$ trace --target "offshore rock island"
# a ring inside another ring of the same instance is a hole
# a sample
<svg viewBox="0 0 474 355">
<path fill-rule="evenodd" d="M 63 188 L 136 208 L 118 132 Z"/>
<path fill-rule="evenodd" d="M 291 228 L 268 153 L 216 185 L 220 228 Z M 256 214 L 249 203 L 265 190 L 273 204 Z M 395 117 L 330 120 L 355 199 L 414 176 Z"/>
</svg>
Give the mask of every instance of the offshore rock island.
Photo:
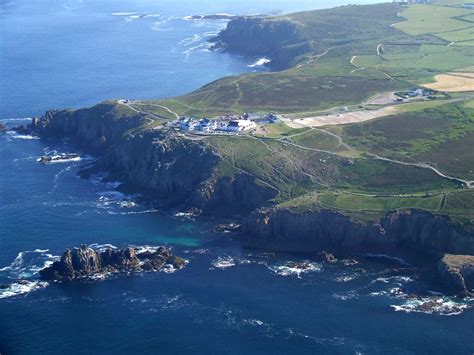
<svg viewBox="0 0 474 355">
<path fill-rule="evenodd" d="M 183 268 L 185 264 L 185 260 L 173 255 L 169 249 L 164 247 L 160 247 L 153 250 L 140 251 L 136 248 L 129 247 L 125 249 L 116 249 L 108 248 L 104 250 L 95 250 L 82 244 L 81 247 L 66 251 L 62 256 L 60 260 L 55 262 L 50 266 L 41 270 L 40 275 L 43 280 L 50 281 L 71 281 L 75 279 L 96 277 L 104 277 L 110 274 L 125 273 L 145 271 L 157 271 Z"/>
<path fill-rule="evenodd" d="M 252 58 L 266 57 L 273 72 L 248 74 L 220 79 L 184 96 L 163 100 L 136 101 L 130 100 L 106 101 L 90 108 L 48 112 L 28 128 L 44 138 L 67 138 L 83 150 L 99 157 L 95 170 L 104 170 L 169 207 L 199 210 L 202 214 L 234 218 L 243 224 L 241 240 L 244 246 L 294 252 L 332 251 L 337 255 L 375 252 L 396 254 L 404 250 L 415 250 L 439 259 L 446 253 L 463 260 L 474 253 L 474 157 L 471 152 L 474 139 L 474 103 L 471 91 L 472 46 L 450 45 L 450 39 L 430 32 L 429 27 L 415 31 L 418 11 L 430 11 L 429 5 L 380 4 L 363 6 L 350 6 L 267 18 L 242 17 L 234 18 L 213 42 L 215 48 Z M 237 133 L 189 131 L 178 129 L 175 123 L 181 117 L 236 122 L 255 113 L 274 112 L 279 119 L 272 123 L 255 120 L 255 128 Z M 453 90 L 438 80 L 440 74 L 459 78 L 454 72 L 463 72 L 464 90 Z M 74 278 L 75 271 L 58 265 L 46 272 L 49 278 Z M 459 273 L 456 268 L 440 267 L 444 280 Z M 470 285 L 454 290 L 466 294 Z"/>
</svg>

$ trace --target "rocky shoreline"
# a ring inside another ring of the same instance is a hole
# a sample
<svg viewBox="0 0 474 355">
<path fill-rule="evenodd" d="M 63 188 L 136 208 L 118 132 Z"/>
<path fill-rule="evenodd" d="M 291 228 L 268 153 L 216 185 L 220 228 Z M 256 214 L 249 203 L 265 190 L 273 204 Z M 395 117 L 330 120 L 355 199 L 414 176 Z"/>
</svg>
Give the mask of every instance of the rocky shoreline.
<svg viewBox="0 0 474 355">
<path fill-rule="evenodd" d="M 160 201 L 163 206 L 173 209 L 198 211 L 202 215 L 233 218 L 241 227 L 236 234 L 244 247 L 300 253 L 326 251 L 339 255 L 354 255 L 358 253 L 384 253 L 396 256 L 404 250 L 417 250 L 423 255 L 434 255 L 434 260 L 440 260 L 444 254 L 461 255 L 474 253 L 474 240 L 472 232 L 454 224 L 447 216 L 436 216 L 429 213 L 412 209 L 392 212 L 380 219 L 369 222 L 356 221 L 335 211 L 325 210 L 297 212 L 271 207 L 271 200 L 276 193 L 256 182 L 255 178 L 240 173 L 228 178 L 216 178 L 215 171 L 220 159 L 220 154 L 204 142 L 188 140 L 166 130 L 138 130 L 145 118 L 140 114 L 129 116 L 116 122 L 114 118 L 114 104 L 104 103 L 89 109 L 56 111 L 51 111 L 21 130 L 46 138 L 69 138 L 71 142 L 87 152 L 96 154 L 99 158 L 94 167 L 88 167 L 84 176 L 90 171 L 103 170 L 154 200 Z M 458 288 L 455 292 L 466 293 Z"/>
<path fill-rule="evenodd" d="M 311 44 L 306 40 L 300 25 L 284 19 L 278 19 L 274 18 L 268 19 L 264 17 L 254 16 L 243 16 L 231 19 L 226 28 L 215 37 L 211 39 L 214 50 L 222 50 L 230 53 L 253 58 L 265 57 L 270 59 L 270 67 L 275 70 L 279 70 L 286 69 L 292 66 L 294 61 L 297 57 L 311 51 Z"/>
<path fill-rule="evenodd" d="M 145 271 L 172 271 L 182 269 L 186 263 L 184 259 L 174 256 L 169 248 L 164 247 L 160 247 L 142 251 L 137 248 L 130 247 L 123 249 L 116 249 L 108 248 L 101 250 L 96 250 L 82 244 L 79 248 L 69 249 L 65 251 L 60 260 L 55 262 L 50 266 L 43 269 L 40 272 L 41 279 L 47 281 L 71 281 L 76 279 L 93 278 L 99 278 L 104 277 L 110 274 L 123 273 L 129 273 Z"/>
<path fill-rule="evenodd" d="M 464 297 L 474 297 L 474 256 L 466 255 L 452 255 L 446 254 L 440 261 L 438 267 L 438 271 L 441 281 L 445 288 Z"/>
</svg>

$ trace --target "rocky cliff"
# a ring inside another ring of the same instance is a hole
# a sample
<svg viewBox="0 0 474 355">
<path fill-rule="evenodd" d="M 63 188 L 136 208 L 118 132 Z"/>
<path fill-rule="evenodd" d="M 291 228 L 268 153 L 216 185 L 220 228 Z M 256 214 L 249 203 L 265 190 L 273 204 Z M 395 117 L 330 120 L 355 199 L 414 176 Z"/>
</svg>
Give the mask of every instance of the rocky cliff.
<svg viewBox="0 0 474 355">
<path fill-rule="evenodd" d="M 441 259 L 438 266 L 438 270 L 442 283 L 450 290 L 463 296 L 467 296 L 474 297 L 474 256 L 464 255 L 451 255 L 447 254 Z"/>
<path fill-rule="evenodd" d="M 170 129 L 162 128 L 147 129 L 143 124 L 148 119 L 144 116 L 133 112 L 121 117 L 117 115 L 118 106 L 104 103 L 89 109 L 80 110 L 48 111 L 34 126 L 42 137 L 67 137 L 85 151 L 99 155 L 96 170 L 110 171 L 115 178 L 126 182 L 135 188 L 143 191 L 163 204 L 169 206 L 183 208 L 197 208 L 208 214 L 229 216 L 236 214 L 247 213 L 263 205 L 268 205 L 268 201 L 278 192 L 262 185 L 253 177 L 242 172 L 229 176 L 219 176 L 218 169 L 221 159 L 218 151 L 204 140 L 194 140 L 186 138 Z"/>
<path fill-rule="evenodd" d="M 172 255 L 170 250 L 164 247 L 160 247 L 155 250 L 140 252 L 135 248 L 118 249 L 118 250 L 109 248 L 105 250 L 98 251 L 84 245 L 80 247 L 71 250 L 67 249 L 59 261 L 54 262 L 51 266 L 41 270 L 40 273 L 41 278 L 48 281 L 70 281 L 79 278 L 83 278 L 101 276 L 105 276 L 110 273 L 123 273 L 143 271 L 159 271 L 167 267 L 177 269 L 183 268 L 185 264 L 185 260 Z"/>
<path fill-rule="evenodd" d="M 76 110 L 53 110 L 46 112 L 44 116 L 40 119 L 34 122 L 35 128 L 42 137 L 53 138 L 70 138 L 77 145 L 89 152 L 99 154 L 103 153 L 114 143 L 123 137 L 124 133 L 131 129 L 139 127 L 147 121 L 145 116 L 139 113 L 134 112 L 123 106 L 112 103 L 105 102 L 92 107 Z"/>
<path fill-rule="evenodd" d="M 431 253 L 474 254 L 474 235 L 461 227 L 452 223 L 448 217 L 438 216 L 422 211 L 412 210 L 393 212 L 378 220 L 371 222 L 354 221 L 350 218 L 335 211 L 324 210 L 312 212 L 295 212 L 279 209 L 262 209 L 255 212 L 247 218 L 243 226 L 245 231 L 244 244 L 251 247 L 300 252 L 309 252 L 321 250 L 329 250 L 337 254 L 376 253 L 385 253 L 396 254 L 403 250 L 419 250 L 425 253 Z"/>
<path fill-rule="evenodd" d="M 305 38 L 300 29 L 300 25 L 287 19 L 264 18 L 252 17 L 240 17 L 229 21 L 226 29 L 220 32 L 218 36 L 210 40 L 215 43 L 214 49 L 222 49 L 231 53 L 237 54 L 252 58 L 265 57 L 271 60 L 271 65 L 273 69 L 285 69 L 291 66 L 296 57 L 309 52 L 311 48 L 309 43 Z"/>
</svg>

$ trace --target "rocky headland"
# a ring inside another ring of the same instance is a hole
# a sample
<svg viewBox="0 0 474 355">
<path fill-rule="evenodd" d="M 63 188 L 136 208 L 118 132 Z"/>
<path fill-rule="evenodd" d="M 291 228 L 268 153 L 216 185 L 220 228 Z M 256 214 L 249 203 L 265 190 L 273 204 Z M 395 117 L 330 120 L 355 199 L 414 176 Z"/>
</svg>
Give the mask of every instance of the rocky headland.
<svg viewBox="0 0 474 355">
<path fill-rule="evenodd" d="M 240 239 L 245 247 L 295 252 L 312 253 L 325 250 L 338 256 L 365 253 L 384 253 L 392 255 L 408 250 L 433 257 L 435 265 L 445 254 L 460 255 L 474 255 L 474 233 L 471 221 L 458 223 L 449 214 L 437 214 L 414 208 L 391 209 L 384 215 L 367 219 L 359 219 L 335 209 L 321 208 L 296 211 L 282 207 L 277 203 L 322 186 L 329 186 L 335 181 L 341 186 L 347 186 L 355 175 L 350 171 L 355 164 L 354 159 L 315 150 L 294 153 L 292 146 L 268 141 L 257 148 L 271 151 L 262 158 L 253 151 L 228 141 L 220 144 L 211 144 L 210 140 L 187 136 L 166 127 L 156 115 L 151 115 L 115 101 L 108 101 L 86 109 L 49 111 L 25 129 L 44 138 L 67 138 L 84 151 L 98 156 L 98 162 L 82 174 L 85 178 L 89 172 L 102 170 L 164 205 L 182 210 L 200 211 L 204 215 L 232 217 L 242 225 L 239 231 Z M 279 18 L 240 17 L 231 20 L 226 29 L 213 40 L 216 48 L 254 58 L 264 56 L 270 59 L 274 69 L 284 69 L 293 66 L 298 57 L 310 51 L 312 45 L 300 23 Z M 124 264 L 108 264 L 107 256 L 81 247 L 76 251 L 68 251 L 59 262 L 41 273 L 48 279 L 68 279 L 109 270 L 137 269 L 141 259 L 130 250 L 125 251 Z M 451 275 L 457 275 L 469 280 L 464 267 L 460 268 L 443 266 L 439 268 L 446 285 L 454 284 Z M 417 176 L 411 171 L 410 185 L 427 178 L 438 184 L 438 177 L 428 174 Z M 388 169 L 384 178 L 397 171 L 386 162 L 378 162 L 374 169 Z M 239 149 L 245 150 L 238 159 L 255 161 L 251 168 L 235 160 Z M 458 286 L 449 288 L 461 294 L 467 287 Z M 280 186 L 289 187 L 286 196 L 281 191 Z M 73 260 L 81 260 L 79 270 Z"/>
<path fill-rule="evenodd" d="M 310 44 L 306 39 L 301 29 L 301 25 L 284 19 L 266 18 L 252 16 L 250 17 L 240 17 L 233 19 L 228 23 L 227 28 L 219 33 L 219 35 L 211 40 L 214 44 L 213 48 L 231 53 L 253 58 L 264 57 L 271 59 L 270 66 L 272 69 L 279 70 L 289 68 L 297 57 L 303 54 L 310 52 L 311 48 Z"/>
<path fill-rule="evenodd" d="M 71 281 L 75 279 L 97 277 L 103 277 L 109 274 L 137 272 L 142 271 L 155 271 L 181 269 L 185 266 L 185 260 L 173 255 L 170 249 L 164 247 L 143 251 L 136 248 L 130 247 L 123 249 L 116 249 L 108 248 L 104 250 L 95 250 L 82 244 L 82 247 L 66 250 L 59 261 L 55 262 L 50 266 L 41 270 L 40 273 L 41 278 L 46 281 Z"/>
<path fill-rule="evenodd" d="M 147 117 L 135 113 L 120 122 L 114 121 L 114 105 L 102 104 L 95 108 L 73 111 L 51 111 L 28 128 L 43 137 L 54 138 L 68 138 L 84 150 L 97 154 L 99 158 L 93 170 L 105 170 L 167 206 L 184 210 L 192 209 L 206 215 L 232 217 L 243 223 L 238 234 L 244 247 L 303 253 L 326 250 L 338 256 L 347 256 L 365 253 L 384 253 L 397 256 L 403 250 L 415 250 L 439 260 L 445 254 L 474 254 L 474 240 L 472 231 L 455 223 L 448 217 L 414 209 L 394 211 L 381 218 L 369 221 L 360 221 L 333 210 L 295 211 L 275 206 L 271 199 L 276 195 L 276 191 L 261 183 L 253 176 L 240 172 L 232 176 L 218 176 L 217 170 L 222 160 L 220 152 L 204 141 L 191 140 L 165 129 L 146 130 L 140 127 Z M 118 271 L 130 271 L 150 268 L 154 270 L 169 262 L 141 263 L 143 255 L 137 255 L 133 249 L 100 253 L 86 247 L 65 252 L 60 262 L 42 271 L 42 277 L 51 280 L 68 280 L 89 275 Z M 446 286 L 447 275 L 454 275 L 450 269 L 441 273 L 440 277 Z M 458 293 L 465 292 L 458 288 L 448 287 L 452 291 Z M 105 113 L 98 119 L 95 109 Z M 158 261 L 164 257 L 160 253 Z"/>
</svg>

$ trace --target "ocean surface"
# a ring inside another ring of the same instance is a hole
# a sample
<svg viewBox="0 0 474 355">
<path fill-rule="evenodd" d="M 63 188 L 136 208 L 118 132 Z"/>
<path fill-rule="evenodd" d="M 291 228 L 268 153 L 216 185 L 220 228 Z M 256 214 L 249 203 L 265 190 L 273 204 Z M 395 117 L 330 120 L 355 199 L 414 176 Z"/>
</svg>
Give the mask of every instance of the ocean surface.
<svg viewBox="0 0 474 355">
<path fill-rule="evenodd" d="M 125 195 L 115 190 L 120 182 L 101 183 L 104 173 L 85 181 L 75 176 L 80 166 L 95 158 L 83 155 L 80 161 L 42 165 L 36 159 L 46 154 L 77 152 L 65 142 L 41 140 L 8 132 L 0 136 L 0 283 L 0 354 L 92 354 L 179 353 L 244 354 L 255 353 L 328 354 L 471 354 L 474 350 L 474 305 L 472 301 L 449 298 L 440 293 L 423 269 L 415 268 L 404 261 L 380 256 L 360 256 L 330 264 L 317 263 L 313 255 L 276 254 L 242 249 L 232 234 L 212 232 L 217 220 L 199 219 L 155 209 L 136 195 Z M 222 76 L 264 69 L 256 65 L 262 58 L 252 60 L 210 52 L 206 40 L 225 27 L 226 21 L 190 21 L 186 16 L 208 13 L 265 14 L 337 6 L 345 1 L 291 1 L 241 0 L 237 1 L 65 0 L 0 0 L 0 121 L 8 127 L 28 122 L 28 118 L 52 108 L 87 106 L 108 98 L 154 98 L 183 94 Z M 56 260 L 65 248 L 81 245 L 146 246 L 167 245 L 190 262 L 184 269 L 173 273 L 147 273 L 62 284 L 49 284 L 39 281 L 37 271 Z"/>
</svg>

